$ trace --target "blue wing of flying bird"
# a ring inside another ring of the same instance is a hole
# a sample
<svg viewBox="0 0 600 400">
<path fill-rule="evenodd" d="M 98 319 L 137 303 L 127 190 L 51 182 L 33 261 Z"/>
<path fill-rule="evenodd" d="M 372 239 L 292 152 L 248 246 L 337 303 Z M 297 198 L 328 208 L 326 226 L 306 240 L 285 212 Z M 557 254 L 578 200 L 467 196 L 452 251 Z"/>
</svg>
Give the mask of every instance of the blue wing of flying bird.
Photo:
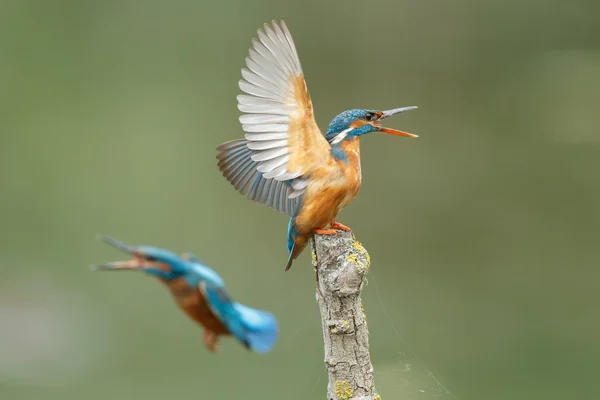
<svg viewBox="0 0 600 400">
<path fill-rule="evenodd" d="M 216 286 L 206 282 L 201 282 L 200 287 L 211 309 L 226 326 L 235 337 L 249 348 L 258 353 L 266 353 L 272 349 L 277 340 L 278 334 L 278 326 L 276 318 L 270 313 L 265 311 L 255 309 L 233 301 L 223 287 Z"/>
</svg>

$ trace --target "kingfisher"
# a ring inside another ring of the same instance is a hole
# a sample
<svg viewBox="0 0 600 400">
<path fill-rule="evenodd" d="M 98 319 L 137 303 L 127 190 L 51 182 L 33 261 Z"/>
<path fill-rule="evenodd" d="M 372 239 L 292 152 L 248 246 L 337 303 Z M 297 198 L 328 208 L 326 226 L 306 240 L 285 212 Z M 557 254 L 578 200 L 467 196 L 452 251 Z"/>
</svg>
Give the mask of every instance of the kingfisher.
<svg viewBox="0 0 600 400">
<path fill-rule="evenodd" d="M 101 240 L 132 256 L 132 260 L 111 262 L 92 266 L 92 270 L 138 270 L 155 277 L 166 285 L 171 291 L 177 304 L 187 316 L 204 328 L 203 344 L 212 352 L 216 352 L 219 337 L 232 335 L 247 348 L 259 353 L 265 353 L 272 349 L 278 337 L 278 326 L 276 318 L 268 312 L 251 308 L 233 301 L 226 291 L 223 279 L 214 271 L 202 263 L 197 256 L 187 252 L 180 256 L 167 250 L 150 246 L 131 246 L 110 237 L 100 236 Z"/>
<path fill-rule="evenodd" d="M 244 138 L 226 142 L 217 147 L 218 167 L 227 180 L 240 192 L 251 200 L 275 209 L 290 217 L 287 233 L 288 260 L 285 269 L 289 270 L 293 261 L 302 252 L 312 234 L 335 235 L 337 230 L 350 231 L 350 228 L 336 221 L 338 213 L 354 199 L 361 187 L 360 137 L 371 132 L 380 132 L 392 135 L 414 138 L 418 135 L 381 126 L 381 121 L 393 115 L 417 108 L 412 106 L 388 110 L 354 109 L 345 111 L 333 118 L 324 136 L 316 124 L 312 103 L 292 36 L 284 21 L 274 21 L 258 30 L 258 38 L 253 39 L 239 85 L 244 94 L 237 95 L 238 108 L 243 114 L 238 118 L 245 133 Z"/>
</svg>

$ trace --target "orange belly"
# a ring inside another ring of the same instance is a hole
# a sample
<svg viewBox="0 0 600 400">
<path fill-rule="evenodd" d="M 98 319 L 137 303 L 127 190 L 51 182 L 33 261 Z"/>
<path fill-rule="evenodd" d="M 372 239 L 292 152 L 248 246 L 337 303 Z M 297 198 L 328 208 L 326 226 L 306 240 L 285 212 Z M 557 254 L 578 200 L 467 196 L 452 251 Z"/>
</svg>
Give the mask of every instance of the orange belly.
<svg viewBox="0 0 600 400">
<path fill-rule="evenodd" d="M 297 232 L 301 235 L 307 235 L 315 229 L 324 229 L 334 221 L 340 211 L 352 201 L 358 192 L 359 186 L 351 186 L 336 184 L 316 182 L 314 181 L 312 189 L 309 185 L 300 211 L 296 218 L 295 224 Z"/>
<path fill-rule="evenodd" d="M 304 197 L 302 207 L 296 218 L 296 229 L 301 234 L 306 234 L 315 229 L 323 229 L 336 219 L 337 214 L 355 198 L 359 191 L 361 183 L 361 173 L 359 143 L 360 138 L 356 137 L 352 140 L 345 140 L 340 146 L 347 156 L 347 162 L 333 159 L 313 175 Z"/>
<path fill-rule="evenodd" d="M 171 290 L 179 307 L 193 320 L 202 326 L 208 331 L 211 331 L 219 335 L 228 335 L 229 331 L 225 326 L 215 315 L 210 309 L 204 297 L 197 288 L 190 288 L 186 281 L 182 278 L 165 283 Z"/>
<path fill-rule="evenodd" d="M 295 219 L 295 229 L 298 234 L 296 238 L 292 258 L 296 258 L 304 248 L 308 239 L 315 229 L 323 229 L 330 225 L 336 218 L 339 212 L 351 202 L 359 192 L 361 183 L 361 173 L 358 144 L 358 138 L 352 141 L 348 141 L 342 145 L 348 157 L 348 162 L 333 160 L 312 176 L 303 199 L 301 208 Z"/>
</svg>

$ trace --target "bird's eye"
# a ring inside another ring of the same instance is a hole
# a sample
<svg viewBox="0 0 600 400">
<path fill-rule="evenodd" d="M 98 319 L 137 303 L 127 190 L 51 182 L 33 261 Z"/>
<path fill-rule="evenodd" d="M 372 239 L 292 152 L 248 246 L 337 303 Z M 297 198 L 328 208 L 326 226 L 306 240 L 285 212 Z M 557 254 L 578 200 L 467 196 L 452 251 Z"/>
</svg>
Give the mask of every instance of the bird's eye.
<svg viewBox="0 0 600 400">
<path fill-rule="evenodd" d="M 159 261 L 154 257 L 150 256 L 146 256 L 145 258 L 147 261 L 154 262 Z"/>
<path fill-rule="evenodd" d="M 373 114 L 371 113 L 367 113 L 365 117 L 365 118 L 367 121 L 371 121 L 373 118 Z"/>
</svg>

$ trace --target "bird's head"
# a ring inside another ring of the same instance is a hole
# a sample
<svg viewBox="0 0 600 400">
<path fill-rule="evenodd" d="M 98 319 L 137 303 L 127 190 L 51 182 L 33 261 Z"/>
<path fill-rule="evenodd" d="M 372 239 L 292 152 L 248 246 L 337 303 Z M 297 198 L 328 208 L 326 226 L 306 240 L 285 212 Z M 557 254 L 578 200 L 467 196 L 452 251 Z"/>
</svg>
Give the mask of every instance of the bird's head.
<svg viewBox="0 0 600 400">
<path fill-rule="evenodd" d="M 102 236 L 98 238 L 108 244 L 126 253 L 130 254 L 133 258 L 127 261 L 118 261 L 92 266 L 92 270 L 141 270 L 151 275 L 168 279 L 174 279 L 182 275 L 187 271 L 190 266 L 176 254 L 166 250 L 150 246 L 131 246 L 110 237 Z"/>
<path fill-rule="evenodd" d="M 354 109 L 345 111 L 334 118 L 329 125 L 326 136 L 326 139 L 332 144 L 336 144 L 340 143 L 344 140 L 352 139 L 370 132 L 381 132 L 393 135 L 417 138 L 417 135 L 381 126 L 380 121 L 386 118 L 399 113 L 418 108 L 415 106 L 409 106 L 390 110 L 383 111 L 360 109 Z"/>
</svg>

